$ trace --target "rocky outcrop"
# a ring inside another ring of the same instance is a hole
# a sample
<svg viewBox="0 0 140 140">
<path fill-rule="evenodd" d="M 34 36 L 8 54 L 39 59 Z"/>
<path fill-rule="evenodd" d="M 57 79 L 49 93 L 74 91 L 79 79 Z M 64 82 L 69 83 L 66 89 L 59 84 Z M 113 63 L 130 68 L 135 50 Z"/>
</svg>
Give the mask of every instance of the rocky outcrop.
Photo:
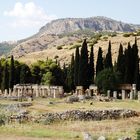
<svg viewBox="0 0 140 140">
<path fill-rule="evenodd" d="M 134 31 L 136 30 L 138 26 L 136 25 L 129 24 L 114 20 L 106 17 L 98 16 L 99 17 L 83 18 L 68 18 L 55 20 L 51 22 L 46 24 L 45 26 L 40 29 L 39 34 L 59 34 L 73 32 L 81 30 L 90 29 L 88 30 L 99 31 L 112 31 L 129 32 Z"/>
<path fill-rule="evenodd" d="M 66 120 L 77 121 L 75 120 L 84 121 L 98 121 L 108 119 L 116 119 L 125 118 L 134 117 L 138 116 L 138 113 L 136 111 L 123 109 L 112 109 L 108 110 L 87 110 L 83 111 L 79 110 L 74 110 L 58 113 L 48 113 L 40 115 L 37 119 L 36 117 L 36 121 L 45 121 L 47 124 L 47 122 L 62 121 Z"/>
</svg>

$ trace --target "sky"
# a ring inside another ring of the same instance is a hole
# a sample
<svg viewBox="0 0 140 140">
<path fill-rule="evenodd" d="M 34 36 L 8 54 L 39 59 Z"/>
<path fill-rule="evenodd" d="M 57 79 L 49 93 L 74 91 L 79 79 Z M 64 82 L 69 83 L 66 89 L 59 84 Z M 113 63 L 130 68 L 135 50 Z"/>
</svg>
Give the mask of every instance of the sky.
<svg viewBox="0 0 140 140">
<path fill-rule="evenodd" d="M 139 8 L 140 4 L 140 0 L 0 0 L 1 4 L 0 5 L 0 41 L 7 41 L 23 39 L 32 35 L 38 32 L 40 28 L 46 24 L 47 23 L 55 19 L 71 17 L 80 18 L 99 16 L 103 16 L 111 18 L 120 21 L 136 24 L 140 24 L 140 14 Z"/>
</svg>

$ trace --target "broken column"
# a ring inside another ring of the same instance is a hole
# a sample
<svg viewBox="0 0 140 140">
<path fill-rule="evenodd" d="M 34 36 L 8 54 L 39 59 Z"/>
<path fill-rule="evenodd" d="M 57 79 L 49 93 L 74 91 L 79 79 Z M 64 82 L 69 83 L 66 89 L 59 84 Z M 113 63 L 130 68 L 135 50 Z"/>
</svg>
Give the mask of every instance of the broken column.
<svg viewBox="0 0 140 140">
<path fill-rule="evenodd" d="M 125 100 L 126 96 L 125 90 L 122 90 L 122 100 Z"/>
<path fill-rule="evenodd" d="M 116 100 L 117 98 L 117 91 L 113 91 L 113 96 Z"/>
<path fill-rule="evenodd" d="M 133 90 L 131 90 L 130 95 L 130 100 L 133 100 L 134 99 L 134 95 Z"/>
</svg>

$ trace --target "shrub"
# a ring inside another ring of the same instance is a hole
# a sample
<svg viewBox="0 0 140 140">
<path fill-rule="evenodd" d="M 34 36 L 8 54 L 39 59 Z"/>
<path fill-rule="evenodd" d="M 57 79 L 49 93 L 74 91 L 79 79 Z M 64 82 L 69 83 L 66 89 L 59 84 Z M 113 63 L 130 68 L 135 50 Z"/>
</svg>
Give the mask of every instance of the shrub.
<svg viewBox="0 0 140 140">
<path fill-rule="evenodd" d="M 81 44 L 76 44 L 74 45 L 73 45 L 68 49 L 71 49 L 69 50 L 74 49 L 78 47 L 81 47 Z"/>
<path fill-rule="evenodd" d="M 123 37 L 129 37 L 133 34 L 131 33 L 127 33 L 123 34 Z"/>
<path fill-rule="evenodd" d="M 61 44 L 61 46 L 57 46 L 57 50 L 59 50 L 63 49 L 62 46 Z"/>
</svg>

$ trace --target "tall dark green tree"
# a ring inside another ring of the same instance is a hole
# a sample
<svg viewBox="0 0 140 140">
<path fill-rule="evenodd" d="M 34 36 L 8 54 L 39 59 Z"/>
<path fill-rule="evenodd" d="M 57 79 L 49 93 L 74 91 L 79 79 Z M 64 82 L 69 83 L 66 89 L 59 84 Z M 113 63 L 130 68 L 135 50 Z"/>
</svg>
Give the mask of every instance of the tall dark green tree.
<svg viewBox="0 0 140 140">
<path fill-rule="evenodd" d="M 125 70 L 124 81 L 125 83 L 129 83 L 132 84 L 133 83 L 133 79 L 132 70 L 133 69 L 132 66 L 132 60 L 133 62 L 132 53 L 132 49 L 130 43 L 128 43 L 128 47 L 125 51 Z"/>
<path fill-rule="evenodd" d="M 88 71 L 88 75 L 89 85 L 93 84 L 94 82 L 94 59 L 93 46 L 91 48 L 89 62 Z"/>
<path fill-rule="evenodd" d="M 9 71 L 10 69 L 9 74 L 9 87 L 12 91 L 13 89 L 14 83 L 15 81 L 14 82 L 15 72 L 14 59 L 12 54 L 10 63 L 10 67 Z"/>
<path fill-rule="evenodd" d="M 119 73 L 120 73 L 120 77 L 121 81 L 119 82 L 123 83 L 124 81 L 125 67 L 125 59 L 123 51 L 123 47 L 121 43 L 120 45 L 119 52 L 117 60 L 117 65 L 116 63 L 117 68 L 116 68 Z"/>
<path fill-rule="evenodd" d="M 71 91 L 75 89 L 74 80 L 74 55 L 72 54 L 71 62 L 68 68 L 67 73 L 67 79 L 68 91 Z"/>
<path fill-rule="evenodd" d="M 138 91 L 140 88 L 140 79 L 139 66 L 139 60 L 138 49 L 137 42 L 137 38 L 135 38 L 135 42 L 133 46 L 133 52 L 134 62 L 133 60 L 134 66 L 134 80 L 133 78 L 134 82 L 132 83 L 136 84 Z"/>
<path fill-rule="evenodd" d="M 112 60 L 111 47 L 111 41 L 109 41 L 109 44 L 108 51 L 105 58 L 104 63 L 105 68 L 113 68 Z"/>
<path fill-rule="evenodd" d="M 96 75 L 97 77 L 98 73 L 104 69 L 103 60 L 102 51 L 101 47 L 99 47 L 97 59 L 96 66 Z"/>
<path fill-rule="evenodd" d="M 86 39 L 85 39 L 82 45 L 81 52 L 80 60 L 79 69 L 79 85 L 83 86 L 85 89 L 88 88 L 88 52 Z"/>
<path fill-rule="evenodd" d="M 75 56 L 74 69 L 74 85 L 77 86 L 79 85 L 78 80 L 79 82 L 79 62 L 80 56 L 79 51 L 79 47 L 76 48 Z"/>
<path fill-rule="evenodd" d="M 30 69 L 26 64 L 22 64 L 20 72 L 20 83 L 23 84 L 30 83 L 31 81 L 31 74 Z"/>
<path fill-rule="evenodd" d="M 6 88 L 8 91 L 9 87 L 9 81 L 8 83 L 9 79 L 8 65 L 6 60 L 4 67 L 2 81 L 2 86 L 1 84 L 2 88 L 2 90 L 3 92 Z"/>
</svg>

